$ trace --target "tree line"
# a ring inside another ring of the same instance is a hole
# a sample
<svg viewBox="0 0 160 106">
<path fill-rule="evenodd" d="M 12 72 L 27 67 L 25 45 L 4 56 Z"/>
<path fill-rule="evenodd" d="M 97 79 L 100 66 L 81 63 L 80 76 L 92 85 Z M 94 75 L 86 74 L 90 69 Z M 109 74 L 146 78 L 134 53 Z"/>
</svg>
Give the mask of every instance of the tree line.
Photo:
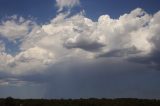
<svg viewBox="0 0 160 106">
<path fill-rule="evenodd" d="M 127 98 L 115 99 L 104 99 L 106 98 L 100 99 L 93 98 L 87 99 L 15 99 L 11 97 L 7 97 L 9 98 L 1 99 L 0 100 L 0 106 L 160 106 L 160 100 L 152 99 L 154 100 L 142 99 Z"/>
</svg>

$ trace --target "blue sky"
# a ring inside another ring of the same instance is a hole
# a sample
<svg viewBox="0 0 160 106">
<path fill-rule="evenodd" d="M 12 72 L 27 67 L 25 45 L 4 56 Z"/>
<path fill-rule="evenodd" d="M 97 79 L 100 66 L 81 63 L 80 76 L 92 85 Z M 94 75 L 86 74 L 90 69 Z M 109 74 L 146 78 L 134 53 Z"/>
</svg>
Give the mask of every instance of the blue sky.
<svg viewBox="0 0 160 106">
<path fill-rule="evenodd" d="M 160 2 L 157 0 L 133 0 L 135 1 L 122 0 L 116 1 L 118 0 L 102 0 L 98 2 L 95 0 L 81 0 L 81 6 L 76 8 L 78 9 L 77 10 L 73 9 L 72 11 L 76 12 L 78 10 L 84 9 L 86 12 L 86 16 L 94 20 L 98 20 L 96 19 L 101 15 L 108 14 L 112 17 L 114 18 L 118 18 L 120 15 L 130 11 L 138 7 L 140 7 L 142 8 L 149 13 L 154 13 L 158 11 L 160 9 L 159 4 Z M 57 12 L 56 13 L 57 8 L 55 8 L 56 1 L 52 0 L 13 0 L 0 0 L 0 16 L 1 18 L 7 16 L 9 16 L 17 14 L 21 16 L 28 17 L 30 16 L 37 19 L 38 22 L 41 23 L 47 22 L 51 19 L 56 16 Z"/>
<path fill-rule="evenodd" d="M 158 0 L 87 0 L 0 0 L 0 98 L 11 96 L 17 98 L 92 98 L 147 98 L 160 98 L 160 76 L 160 45 L 160 1 Z"/>
</svg>

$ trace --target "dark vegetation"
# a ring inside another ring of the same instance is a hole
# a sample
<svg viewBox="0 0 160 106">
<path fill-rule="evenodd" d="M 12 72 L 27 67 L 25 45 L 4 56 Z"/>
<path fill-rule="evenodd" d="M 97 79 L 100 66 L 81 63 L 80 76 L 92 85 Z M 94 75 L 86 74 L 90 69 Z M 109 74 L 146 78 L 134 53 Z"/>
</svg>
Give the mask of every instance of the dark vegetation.
<svg viewBox="0 0 160 106">
<path fill-rule="evenodd" d="M 155 100 L 139 99 L 131 99 L 127 98 L 121 99 L 93 99 L 95 98 L 87 99 L 66 99 L 68 100 L 60 99 L 14 99 L 10 97 L 9 97 L 5 99 L 0 99 L 0 106 L 160 106 L 160 100 Z"/>
</svg>

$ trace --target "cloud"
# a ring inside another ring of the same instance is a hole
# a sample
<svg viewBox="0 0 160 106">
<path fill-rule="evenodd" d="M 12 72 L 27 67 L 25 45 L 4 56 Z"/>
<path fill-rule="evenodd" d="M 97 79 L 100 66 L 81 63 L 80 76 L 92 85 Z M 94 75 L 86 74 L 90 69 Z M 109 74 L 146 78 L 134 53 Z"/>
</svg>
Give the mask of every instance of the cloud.
<svg viewBox="0 0 160 106">
<path fill-rule="evenodd" d="M 80 48 L 84 50 L 91 51 L 96 51 L 103 47 L 104 45 L 97 42 L 92 41 L 88 42 L 90 41 L 85 39 L 80 38 L 80 39 L 77 40 L 79 41 L 75 41 L 71 39 L 70 39 L 66 42 L 64 44 L 65 47 L 69 49 L 74 48 Z"/>
<path fill-rule="evenodd" d="M 66 8 L 70 9 L 75 6 L 80 4 L 79 0 L 56 0 L 56 4 L 57 2 L 56 6 L 57 5 L 59 9 L 58 12 L 62 11 L 65 7 Z"/>
<path fill-rule="evenodd" d="M 10 40 L 15 40 L 23 37 L 28 34 L 34 23 L 35 22 L 33 22 L 30 20 L 26 20 L 22 17 L 17 17 L 19 16 L 13 15 L 15 16 L 7 17 L 8 19 L 4 21 L 1 22 L 0 27 L 0 36 L 2 36 Z"/>
<path fill-rule="evenodd" d="M 16 78 L 7 78 L 3 79 L 0 79 L 0 86 L 19 86 L 28 85 L 32 85 L 33 83 L 25 81 L 20 80 Z"/>
<path fill-rule="evenodd" d="M 54 63 L 55 59 L 54 55 L 51 51 L 50 53 L 49 51 L 39 47 L 33 47 L 21 52 L 11 59 L 7 64 L 7 69 L 10 70 L 14 69 L 15 70 L 10 73 L 15 74 L 26 74 L 24 73 L 30 74 L 34 69 L 34 72 L 39 72 L 45 70 L 46 67 L 48 67 L 48 65 Z"/>
<path fill-rule="evenodd" d="M 5 51 L 5 45 L 3 41 L 0 41 L 0 53 Z"/>
<path fill-rule="evenodd" d="M 155 50 L 158 51 L 156 50 L 160 50 L 160 45 L 159 47 L 160 43 L 159 44 L 160 40 L 160 33 L 159 26 L 160 28 L 160 24 L 159 20 L 160 22 L 159 16 L 160 18 L 160 11 L 155 14 L 154 15 L 151 21 L 149 26 L 150 32 L 148 33 L 150 33 L 152 37 L 151 37 L 150 41 L 153 45 Z"/>
<path fill-rule="evenodd" d="M 0 26 L 1 27 L 0 31 L 2 39 L 0 39 L 0 86 L 14 86 L 18 84 L 19 86 L 34 85 L 41 83 L 45 84 L 47 91 L 46 97 L 58 97 L 62 96 L 69 97 L 91 97 L 89 96 L 103 97 L 107 95 L 114 98 L 118 94 L 125 97 L 138 95 L 142 96 L 140 93 L 139 88 L 143 90 L 148 97 L 159 97 L 159 88 L 158 82 L 159 78 L 157 72 L 153 71 L 145 71 L 151 69 L 145 66 L 148 66 L 159 71 L 160 59 L 160 48 L 159 44 L 160 36 L 160 11 L 152 15 L 147 13 L 143 9 L 137 8 L 130 12 L 122 15 L 118 19 L 113 19 L 108 15 L 101 15 L 96 22 L 88 18 L 82 13 L 75 14 L 71 16 L 70 12 L 64 13 L 60 13 L 46 24 L 38 25 L 34 20 L 22 18 L 14 17 L 4 20 Z M 21 41 L 17 46 L 18 50 L 14 55 L 6 51 L 10 46 L 7 42 L 11 42 L 18 39 Z M 150 80 L 152 86 L 147 85 Z M 65 5 L 61 8 L 70 8 Z M 112 91 L 115 93 L 106 92 L 106 88 L 108 91 Z M 154 96 L 152 91 L 158 91 L 158 92 L 154 92 Z M 36 90 L 41 87 L 37 86 Z M 5 39 L 9 39 L 6 43 Z M 156 78 L 152 75 L 157 75 Z M 147 95 L 148 92 L 152 93 Z M 138 94 L 134 93 L 138 91 Z"/>
<path fill-rule="evenodd" d="M 100 57 L 128 57 L 129 55 L 133 55 L 133 56 L 141 52 L 142 51 L 138 51 L 135 47 L 130 47 L 132 48 L 118 49 L 114 50 L 104 53 L 103 53 L 97 56 Z"/>
<path fill-rule="evenodd" d="M 2 22 L 1 26 L 1 36 L 5 37 L 11 42 L 13 40 L 20 39 L 21 42 L 18 46 L 19 51 L 14 55 L 11 54 L 5 51 L 7 43 L 2 39 L 2 43 L 0 45 L 0 61 L 1 71 L 9 73 L 16 75 L 21 75 L 33 73 L 40 73 L 45 72 L 46 69 L 64 61 L 71 60 L 75 61 L 80 60 L 85 61 L 89 60 L 94 61 L 99 57 L 104 58 L 113 57 L 117 57 L 123 59 L 129 60 L 129 58 L 138 57 L 146 57 L 150 54 L 154 53 L 154 51 L 159 51 L 159 28 L 160 24 L 159 22 L 160 12 L 158 12 L 153 15 L 148 14 L 143 10 L 138 8 L 128 13 L 122 15 L 117 19 L 113 19 L 108 15 L 103 15 L 98 18 L 98 21 L 93 21 L 85 16 L 82 12 L 69 17 L 70 13 L 60 13 L 47 24 L 39 25 L 31 19 L 17 18 L 17 16 L 13 17 Z M 157 61 L 156 64 L 160 64 Z"/>
<path fill-rule="evenodd" d="M 150 53 L 150 54 L 142 56 L 135 56 L 131 58 L 128 58 L 128 61 L 137 63 L 142 64 L 148 65 L 146 66 L 149 68 L 151 68 L 156 70 L 160 70 L 160 54 L 159 56 L 160 51 L 154 51 Z"/>
<path fill-rule="evenodd" d="M 143 29 L 144 34 L 148 36 L 148 40 L 147 40 L 150 44 L 152 48 L 152 49 L 148 54 L 144 55 L 135 56 L 131 58 L 128 59 L 129 61 L 143 64 L 146 64 L 148 67 L 158 70 L 160 69 L 160 57 L 159 52 L 160 54 L 160 48 L 159 44 L 160 40 L 160 32 L 159 30 L 160 24 L 159 22 L 160 12 L 157 12 L 157 13 L 153 15 L 152 19 L 151 19 L 149 24 L 148 22 L 148 26 L 144 29 L 146 30 Z"/>
</svg>

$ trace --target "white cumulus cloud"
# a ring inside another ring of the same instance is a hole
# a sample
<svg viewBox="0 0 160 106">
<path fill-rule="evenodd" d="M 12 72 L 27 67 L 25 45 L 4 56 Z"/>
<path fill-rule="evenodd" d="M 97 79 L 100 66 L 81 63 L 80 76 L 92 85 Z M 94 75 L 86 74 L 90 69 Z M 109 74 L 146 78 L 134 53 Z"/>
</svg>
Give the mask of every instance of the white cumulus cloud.
<svg viewBox="0 0 160 106">
<path fill-rule="evenodd" d="M 21 38 L 28 34 L 30 29 L 31 29 L 33 24 L 31 20 L 26 20 L 22 17 L 19 17 L 15 15 L 11 17 L 8 17 L 8 19 L 4 21 L 3 20 L 0 24 L 0 36 L 2 36 L 10 40 L 14 40 L 20 38 Z"/>
<path fill-rule="evenodd" d="M 0 32 L 7 38 L 12 39 L 20 38 L 22 42 L 19 46 L 20 51 L 15 55 L 8 54 L 5 50 L 4 45 L 0 44 L 1 51 L 0 58 L 0 62 L 1 70 L 14 74 L 18 74 L 19 75 L 24 74 L 28 74 L 32 72 L 43 72 L 47 68 L 54 65 L 55 63 L 59 63 L 64 61 L 73 59 L 77 60 L 80 59 L 84 61 L 91 59 L 91 61 L 94 61 L 95 57 L 116 57 L 124 59 L 136 56 L 146 56 L 151 53 L 155 50 L 159 50 L 160 22 L 160 12 L 158 12 L 153 15 L 151 15 L 139 8 L 138 8 L 128 13 L 122 15 L 117 19 L 113 19 L 108 15 L 103 15 L 98 18 L 98 21 L 93 21 L 85 16 L 81 13 L 68 17 L 69 13 L 61 13 L 51 20 L 48 24 L 40 25 L 29 26 L 29 23 L 36 23 L 24 20 L 17 23 L 14 21 L 8 20 L 3 23 L 0 27 L 2 28 Z M 64 3 L 65 5 L 59 6 L 62 8 L 69 5 Z M 66 1 L 57 0 L 60 2 L 64 2 Z M 3 31 L 4 29 L 9 31 L 7 32 Z M 28 26 L 30 30 L 28 33 Z M 7 27 L 13 27 L 8 29 Z M 21 33 L 24 31 L 23 35 Z"/>
</svg>

